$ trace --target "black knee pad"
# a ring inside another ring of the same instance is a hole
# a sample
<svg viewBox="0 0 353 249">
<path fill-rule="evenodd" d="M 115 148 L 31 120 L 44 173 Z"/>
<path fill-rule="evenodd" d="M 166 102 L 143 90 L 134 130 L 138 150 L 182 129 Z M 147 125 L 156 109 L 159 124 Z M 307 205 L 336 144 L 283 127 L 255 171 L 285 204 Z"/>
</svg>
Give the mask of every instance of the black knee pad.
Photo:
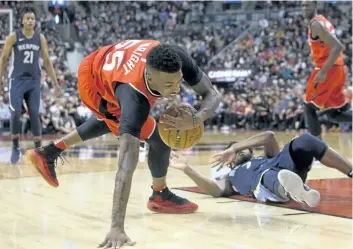
<svg viewBox="0 0 353 249">
<path fill-rule="evenodd" d="M 93 114 L 87 121 L 80 125 L 77 129 L 77 131 L 83 141 L 86 141 L 90 139 L 102 136 L 111 132 L 108 126 L 107 125 L 104 121 L 97 120 L 97 119 Z"/>
<path fill-rule="evenodd" d="M 322 141 L 314 136 L 309 134 L 305 134 L 296 138 L 291 142 L 290 147 L 290 153 L 293 160 L 297 168 L 301 170 L 309 169 L 314 159 L 321 160 L 327 149 L 327 145 Z"/>
<path fill-rule="evenodd" d="M 170 154 L 171 150 L 170 147 L 165 144 L 161 139 L 158 132 L 158 129 L 155 129 L 154 132 L 150 138 L 145 141 L 149 144 L 148 161 L 148 165 L 150 169 L 151 173 L 153 177 L 158 178 L 166 176 L 168 170 Z"/>
</svg>

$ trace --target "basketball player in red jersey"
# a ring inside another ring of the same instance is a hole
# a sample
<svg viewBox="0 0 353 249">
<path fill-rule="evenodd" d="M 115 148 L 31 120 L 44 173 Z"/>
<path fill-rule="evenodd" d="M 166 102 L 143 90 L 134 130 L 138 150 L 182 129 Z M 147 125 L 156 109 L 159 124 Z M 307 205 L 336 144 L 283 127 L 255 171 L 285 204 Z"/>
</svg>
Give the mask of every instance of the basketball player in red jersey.
<svg viewBox="0 0 353 249">
<path fill-rule="evenodd" d="M 310 133 L 315 136 L 321 138 L 321 127 L 316 112 L 318 110 L 324 111 L 328 118 L 333 122 L 352 123 L 352 112 L 350 109 L 350 104 L 346 102 L 344 94 L 344 88 L 346 81 L 346 74 L 344 68 L 343 46 L 335 35 L 335 31 L 333 26 L 324 16 L 316 14 L 317 1 L 302 1 L 302 11 L 305 19 L 309 22 L 308 37 L 315 68 L 310 77 L 307 86 L 305 100 L 306 104 L 304 109 L 306 119 Z"/>
<path fill-rule="evenodd" d="M 167 116 L 164 122 L 178 129 L 186 129 L 197 126 L 210 117 L 220 102 L 220 98 L 207 76 L 203 73 L 184 49 L 174 45 L 162 45 L 159 41 L 147 40 L 126 40 L 100 49 L 87 56 L 80 65 L 78 73 L 78 90 L 83 103 L 94 112 L 95 116 L 61 139 L 46 146 L 28 151 L 26 155 L 42 176 L 53 188 L 59 185 L 55 171 L 55 163 L 62 152 L 72 145 L 113 132 L 120 140 L 120 148 L 118 168 L 116 176 L 114 192 L 111 229 L 101 246 L 117 248 L 126 244 L 130 245 L 134 244 L 125 233 L 124 220 L 132 182 L 132 178 L 138 159 L 140 141 L 144 140 L 149 144 L 148 163 L 152 176 L 152 184 L 153 193 L 148 202 L 147 206 L 152 211 L 164 213 L 190 213 L 196 211 L 199 206 L 170 192 L 166 184 L 166 175 L 169 164 L 170 148 L 163 143 L 156 128 L 156 122 L 149 113 L 157 98 L 174 96 L 179 93 L 180 85 L 183 80 L 202 96 L 203 100 L 199 111 L 195 114 L 180 111 L 181 115 L 175 118 Z"/>
</svg>

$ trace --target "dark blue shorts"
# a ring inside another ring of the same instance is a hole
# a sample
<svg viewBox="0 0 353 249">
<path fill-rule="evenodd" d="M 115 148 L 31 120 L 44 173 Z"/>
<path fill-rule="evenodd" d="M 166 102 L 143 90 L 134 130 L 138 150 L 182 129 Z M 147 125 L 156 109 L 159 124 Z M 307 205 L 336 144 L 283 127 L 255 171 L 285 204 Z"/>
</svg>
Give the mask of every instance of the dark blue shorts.
<svg viewBox="0 0 353 249">
<path fill-rule="evenodd" d="M 25 100 L 29 110 L 35 110 L 39 111 L 41 96 L 40 79 L 30 78 L 10 78 L 9 90 L 10 108 L 11 112 L 22 112 L 23 100 Z"/>
</svg>

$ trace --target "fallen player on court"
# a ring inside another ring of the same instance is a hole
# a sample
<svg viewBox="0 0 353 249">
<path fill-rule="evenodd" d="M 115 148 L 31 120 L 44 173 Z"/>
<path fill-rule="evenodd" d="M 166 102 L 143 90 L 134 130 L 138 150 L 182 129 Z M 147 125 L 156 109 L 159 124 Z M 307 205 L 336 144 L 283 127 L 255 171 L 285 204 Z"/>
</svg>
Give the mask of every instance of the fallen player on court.
<svg viewBox="0 0 353 249">
<path fill-rule="evenodd" d="M 352 178 L 352 164 L 319 139 L 309 134 L 305 134 L 295 138 L 280 150 L 274 133 L 268 131 L 256 135 L 240 142 L 234 142 L 229 145 L 227 149 L 222 152 L 215 155 L 212 163 L 213 167 L 219 166 L 219 170 L 222 166 L 227 166 L 231 168 L 230 172 L 214 180 L 203 176 L 188 164 L 187 158 L 175 152 L 171 154 L 170 166 L 182 171 L 188 176 L 201 188 L 207 193 L 215 197 L 225 197 L 237 194 L 245 196 L 251 196 L 262 202 L 270 201 L 275 202 L 286 202 L 292 200 L 305 203 L 311 207 L 317 206 L 320 200 L 320 193 L 304 184 L 314 159 L 318 160 L 325 166 L 336 169 L 346 175 Z M 252 148 L 264 146 L 264 156 L 254 157 Z"/>
</svg>

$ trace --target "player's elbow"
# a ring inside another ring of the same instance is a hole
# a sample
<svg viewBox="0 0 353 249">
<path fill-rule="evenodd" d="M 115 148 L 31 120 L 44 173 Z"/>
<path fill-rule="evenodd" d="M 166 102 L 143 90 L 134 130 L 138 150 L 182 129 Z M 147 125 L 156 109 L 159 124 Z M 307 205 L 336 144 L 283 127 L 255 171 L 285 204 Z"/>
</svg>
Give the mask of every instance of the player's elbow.
<svg viewBox="0 0 353 249">
<path fill-rule="evenodd" d="M 266 141 L 270 141 L 274 139 L 275 139 L 275 133 L 271 131 L 266 131 L 265 130 L 264 135 L 266 139 Z"/>
<path fill-rule="evenodd" d="M 332 49 L 333 50 L 338 53 L 343 52 L 344 50 L 344 46 L 341 42 L 337 41 L 339 42 L 336 42 Z"/>
</svg>

